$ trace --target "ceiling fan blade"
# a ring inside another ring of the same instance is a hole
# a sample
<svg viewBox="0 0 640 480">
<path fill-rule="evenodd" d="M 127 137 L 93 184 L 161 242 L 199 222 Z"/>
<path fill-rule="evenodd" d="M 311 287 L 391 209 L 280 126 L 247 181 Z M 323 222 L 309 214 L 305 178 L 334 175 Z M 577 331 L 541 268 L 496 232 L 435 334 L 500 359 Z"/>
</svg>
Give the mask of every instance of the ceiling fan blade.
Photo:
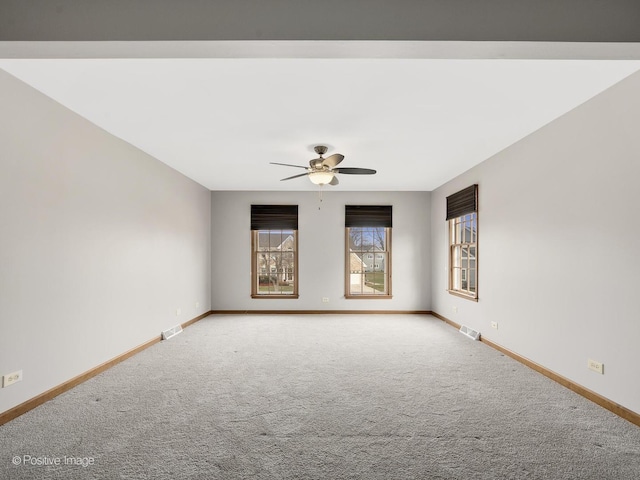
<svg viewBox="0 0 640 480">
<path fill-rule="evenodd" d="M 284 166 L 288 166 L 292 167 L 301 168 L 307 169 L 308 167 L 297 165 L 281 163 L 274 162 L 270 162 L 270 164 L 280 165 Z"/>
<path fill-rule="evenodd" d="M 324 159 L 323 164 L 324 165 L 330 167 L 328 168 L 333 168 L 337 166 L 344 159 L 344 155 L 338 154 L 334 154 Z"/>
<path fill-rule="evenodd" d="M 280 181 L 283 181 L 292 179 L 300 177 L 309 175 L 308 171 L 307 173 L 300 174 L 296 175 L 281 179 Z"/>
<path fill-rule="evenodd" d="M 348 168 L 338 168 L 331 170 L 336 173 L 347 174 L 366 175 L 375 174 L 376 170 L 364 168 L 352 168 L 346 167 Z"/>
<path fill-rule="evenodd" d="M 335 175 L 329 184 L 330 185 L 334 186 L 339 184 L 339 180 Z"/>
</svg>

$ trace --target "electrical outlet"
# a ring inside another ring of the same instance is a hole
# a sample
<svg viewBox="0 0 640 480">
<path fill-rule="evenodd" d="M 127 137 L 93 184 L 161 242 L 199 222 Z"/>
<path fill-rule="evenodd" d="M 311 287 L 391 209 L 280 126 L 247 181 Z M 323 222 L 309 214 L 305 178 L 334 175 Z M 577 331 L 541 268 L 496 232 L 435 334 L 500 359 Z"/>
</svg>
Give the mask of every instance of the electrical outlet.
<svg viewBox="0 0 640 480">
<path fill-rule="evenodd" d="M 23 375 L 23 371 L 19 370 L 3 376 L 3 388 L 11 385 L 22 380 Z"/>
<path fill-rule="evenodd" d="M 179 308 L 177 309 L 176 310 L 176 316 L 180 316 L 181 314 L 181 309 Z"/>
<path fill-rule="evenodd" d="M 603 363 L 590 359 L 588 359 L 588 368 L 593 371 L 602 374 L 604 374 L 604 368 Z"/>
<path fill-rule="evenodd" d="M 329 298 L 327 297 L 322 297 L 322 303 L 329 303 Z"/>
<path fill-rule="evenodd" d="M 458 308 L 457 306 L 453 306 L 453 313 L 457 313 L 458 312 Z"/>
<path fill-rule="evenodd" d="M 491 321 L 491 327 L 494 329 L 498 329 L 498 323 L 494 321 Z"/>
<path fill-rule="evenodd" d="M 200 304 L 197 300 L 195 303 L 195 308 L 198 309 L 200 305 Z"/>
</svg>

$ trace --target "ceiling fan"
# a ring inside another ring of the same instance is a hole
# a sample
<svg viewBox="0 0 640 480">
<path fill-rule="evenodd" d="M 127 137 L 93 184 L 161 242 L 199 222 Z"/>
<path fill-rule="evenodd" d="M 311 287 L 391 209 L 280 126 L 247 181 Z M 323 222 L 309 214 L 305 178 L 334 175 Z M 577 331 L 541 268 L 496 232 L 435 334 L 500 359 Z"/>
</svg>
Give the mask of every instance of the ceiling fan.
<svg viewBox="0 0 640 480">
<path fill-rule="evenodd" d="M 308 172 L 281 179 L 283 181 L 305 176 L 308 176 L 312 183 L 319 185 L 337 185 L 339 182 L 336 174 L 368 175 L 376 173 L 376 170 L 365 168 L 348 168 L 350 167 L 335 168 L 343 161 L 344 156 L 340 154 L 334 154 L 326 158 L 322 157 L 328 150 L 327 146 L 319 145 L 314 147 L 314 151 L 320 156 L 309 161 L 309 167 L 275 162 L 269 162 L 272 164 L 306 169 Z"/>
</svg>

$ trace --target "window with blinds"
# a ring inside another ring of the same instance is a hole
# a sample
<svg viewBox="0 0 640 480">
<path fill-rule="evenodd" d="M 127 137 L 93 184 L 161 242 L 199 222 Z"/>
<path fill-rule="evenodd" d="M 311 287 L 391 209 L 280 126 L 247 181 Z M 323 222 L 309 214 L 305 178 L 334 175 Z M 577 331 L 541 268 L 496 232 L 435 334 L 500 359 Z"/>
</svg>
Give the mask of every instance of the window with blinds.
<svg viewBox="0 0 640 480">
<path fill-rule="evenodd" d="M 447 218 L 449 230 L 449 292 L 470 299 L 477 300 L 478 294 L 478 185 L 472 185 L 446 198 L 447 200 Z"/>
<path fill-rule="evenodd" d="M 251 274 L 252 280 L 251 294 L 252 298 L 298 298 L 298 205 L 251 205 L 251 243 L 252 247 L 251 258 Z"/>
<path fill-rule="evenodd" d="M 391 248 L 392 206 L 356 206 L 346 205 L 345 210 L 345 236 L 346 240 L 345 251 L 345 298 L 391 298 Z"/>
</svg>

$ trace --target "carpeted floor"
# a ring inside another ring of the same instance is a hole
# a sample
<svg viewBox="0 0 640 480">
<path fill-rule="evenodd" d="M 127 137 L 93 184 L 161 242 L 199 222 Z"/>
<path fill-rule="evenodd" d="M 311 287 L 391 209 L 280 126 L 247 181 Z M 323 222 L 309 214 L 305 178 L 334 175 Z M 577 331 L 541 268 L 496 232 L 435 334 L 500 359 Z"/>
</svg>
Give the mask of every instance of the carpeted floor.
<svg viewBox="0 0 640 480">
<path fill-rule="evenodd" d="M 485 345 L 470 340 L 433 317 L 405 315 L 276 315 L 272 316 L 210 316 L 174 338 L 154 346 L 0 428 L 0 479 L 383 479 L 640 479 L 640 429 Z M 38 465 L 57 460 L 61 465 Z"/>
</svg>

